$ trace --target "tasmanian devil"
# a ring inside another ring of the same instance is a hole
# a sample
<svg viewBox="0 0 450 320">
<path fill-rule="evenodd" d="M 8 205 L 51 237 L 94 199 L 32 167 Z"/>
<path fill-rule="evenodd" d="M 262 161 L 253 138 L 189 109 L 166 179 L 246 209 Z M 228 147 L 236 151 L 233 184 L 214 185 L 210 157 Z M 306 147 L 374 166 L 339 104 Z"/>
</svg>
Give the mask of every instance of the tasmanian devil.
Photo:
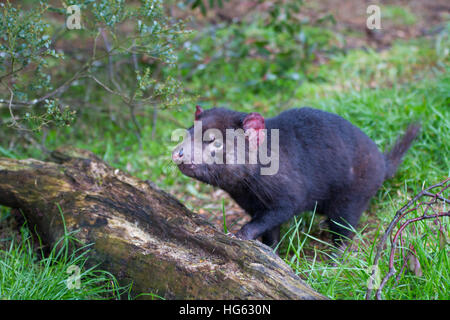
<svg viewBox="0 0 450 320">
<path fill-rule="evenodd" d="M 280 240 L 280 225 L 295 215 L 312 210 L 327 216 L 333 240 L 337 245 L 344 239 L 353 236 L 348 226 L 356 227 L 362 213 L 367 208 L 369 201 L 385 180 L 393 176 L 403 156 L 418 133 L 420 126 L 414 123 L 408 127 L 405 134 L 395 144 L 389 152 L 382 154 L 372 140 L 358 128 L 338 115 L 307 107 L 287 110 L 272 118 L 265 118 L 257 113 L 244 113 L 222 108 L 204 110 L 197 105 L 194 126 L 187 130 L 187 138 L 172 152 L 172 158 L 184 174 L 225 190 L 253 219 L 235 234 L 242 239 L 255 239 L 261 236 L 263 243 L 272 246 Z M 245 145 L 241 150 L 238 140 L 243 137 Z"/>
</svg>

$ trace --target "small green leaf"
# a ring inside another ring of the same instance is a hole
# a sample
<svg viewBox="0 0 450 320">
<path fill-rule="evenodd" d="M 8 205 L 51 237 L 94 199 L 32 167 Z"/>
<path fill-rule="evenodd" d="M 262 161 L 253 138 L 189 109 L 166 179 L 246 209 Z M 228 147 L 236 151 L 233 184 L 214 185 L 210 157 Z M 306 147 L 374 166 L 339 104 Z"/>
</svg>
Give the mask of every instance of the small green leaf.
<svg viewBox="0 0 450 320">
<path fill-rule="evenodd" d="M 227 235 L 228 231 L 227 224 L 226 225 L 226 220 L 225 205 L 223 197 L 222 199 L 222 209 L 223 221 L 223 225 L 224 231 Z"/>
</svg>

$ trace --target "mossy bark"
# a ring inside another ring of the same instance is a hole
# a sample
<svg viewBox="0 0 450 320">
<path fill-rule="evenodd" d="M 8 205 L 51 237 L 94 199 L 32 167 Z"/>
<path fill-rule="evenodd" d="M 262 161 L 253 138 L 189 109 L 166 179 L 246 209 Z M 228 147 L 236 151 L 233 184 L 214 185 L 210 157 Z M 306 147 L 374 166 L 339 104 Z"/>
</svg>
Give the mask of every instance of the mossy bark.
<svg viewBox="0 0 450 320">
<path fill-rule="evenodd" d="M 311 289 L 268 247 L 256 241 L 242 241 L 224 234 L 208 222 L 190 211 L 173 197 L 148 182 L 137 179 L 117 169 L 112 168 L 88 151 L 67 148 L 53 152 L 50 161 L 45 162 L 32 159 L 22 160 L 0 158 L 0 204 L 22 209 L 28 220 L 36 225 L 41 236 L 51 246 L 65 234 L 60 208 L 63 213 L 65 225 L 68 231 L 79 230 L 74 235 L 84 244 L 92 243 L 89 261 L 91 265 L 98 264 L 115 275 L 122 284 L 133 282 L 133 294 L 152 293 L 171 299 L 323 299 L 321 295 Z"/>
</svg>

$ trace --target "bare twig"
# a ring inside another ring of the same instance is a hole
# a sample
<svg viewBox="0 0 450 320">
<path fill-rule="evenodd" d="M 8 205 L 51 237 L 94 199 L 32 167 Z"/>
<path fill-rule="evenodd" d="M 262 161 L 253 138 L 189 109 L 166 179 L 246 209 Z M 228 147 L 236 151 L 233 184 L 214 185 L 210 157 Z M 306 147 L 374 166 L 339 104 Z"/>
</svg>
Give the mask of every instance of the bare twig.
<svg viewBox="0 0 450 320">
<path fill-rule="evenodd" d="M 31 135 L 29 130 L 24 127 L 18 122 L 17 122 L 14 114 L 12 110 L 12 103 L 14 95 L 14 91 L 8 86 L 6 85 L 2 82 L 0 82 L 1 83 L 6 86 L 6 87 L 10 92 L 10 97 L 8 107 L 11 117 L 11 122 L 10 126 L 13 126 L 19 129 L 20 134 L 29 142 L 36 147 L 46 153 L 48 153 L 49 152 L 43 144 L 41 144 L 34 139 Z"/>
<path fill-rule="evenodd" d="M 139 84 L 135 82 L 135 85 L 133 89 L 132 98 L 131 97 L 129 104 L 128 102 L 128 107 L 129 107 L 132 120 L 136 129 L 136 130 L 135 134 L 138 140 L 139 144 L 139 149 L 142 150 L 142 131 L 139 123 L 136 117 L 135 107 L 136 107 L 134 103 L 133 102 L 136 96 L 137 89 Z M 133 52 L 132 55 L 132 61 L 135 72 L 139 72 L 139 66 L 137 56 L 137 54 Z M 133 40 L 133 47 L 135 44 L 135 40 Z"/>
<path fill-rule="evenodd" d="M 115 72 L 111 53 L 113 49 L 112 48 L 110 44 L 107 36 L 104 29 L 102 27 L 100 32 L 102 36 L 108 56 L 108 71 L 109 77 L 111 82 L 119 92 L 122 92 L 122 89 L 119 83 L 116 81 L 115 76 Z"/>
<path fill-rule="evenodd" d="M 69 88 L 71 84 L 82 76 L 85 71 L 89 70 L 89 69 L 95 61 L 101 60 L 109 55 L 109 53 L 107 53 L 98 57 L 95 57 L 95 48 L 93 57 L 86 62 L 75 74 L 64 82 L 64 83 L 54 90 L 50 92 L 39 98 L 34 99 L 29 101 L 15 101 L 13 100 L 9 101 L 4 99 L 0 99 L 0 104 L 7 104 L 11 107 L 31 107 L 48 99 L 53 97 L 58 94 L 62 93 Z"/>
<path fill-rule="evenodd" d="M 17 123 L 15 119 L 15 117 L 12 110 L 12 103 L 14 95 L 14 93 L 12 89 L 8 86 L 7 87 L 10 92 L 10 98 L 8 106 L 8 107 L 11 117 L 13 127 L 15 125 L 17 125 Z"/>
<path fill-rule="evenodd" d="M 448 199 L 443 196 L 443 192 L 450 187 L 450 178 L 447 179 L 423 190 L 419 193 L 397 212 L 376 248 L 376 254 L 373 265 L 377 267 L 386 242 L 388 237 L 390 237 L 394 229 L 402 219 L 412 212 L 417 212 L 419 208 L 426 206 L 422 215 L 414 218 L 408 219 L 401 224 L 394 235 L 391 239 L 391 247 L 389 259 L 389 268 L 388 272 L 382 280 L 376 292 L 376 298 L 380 300 L 382 291 L 388 280 L 395 275 L 397 271 L 394 266 L 395 254 L 397 248 L 398 238 L 402 243 L 402 234 L 407 227 L 419 221 L 430 219 L 438 220 L 446 216 L 450 216 L 450 210 L 440 212 L 436 212 L 434 208 L 438 203 L 450 203 L 449 199 Z M 414 254 L 414 247 L 410 246 L 410 252 L 404 256 L 402 266 L 399 274 L 396 279 L 397 282 L 406 265 L 408 254 Z M 372 293 L 373 283 L 369 285 L 366 294 L 366 299 L 371 299 Z M 420 201 L 418 204 L 414 205 L 417 201 L 424 197 L 428 197 L 433 198 L 429 201 Z M 437 188 L 442 188 L 437 192 L 434 193 L 430 191 Z M 430 210 L 434 212 L 431 214 L 427 214 Z M 373 272 L 374 273 L 377 268 L 372 268 Z M 373 273 L 370 278 L 373 281 Z"/>
<path fill-rule="evenodd" d="M 8 73 L 1 76 L 0 77 L 0 81 L 4 79 L 5 78 L 9 77 L 21 71 L 26 67 L 24 66 L 20 67 L 19 69 L 13 70 Z"/>
<path fill-rule="evenodd" d="M 14 100 L 9 101 L 9 107 L 11 108 L 14 106 L 33 106 L 50 98 L 56 95 L 65 91 L 69 87 L 71 83 L 78 79 L 82 73 L 86 71 L 90 66 L 88 63 L 83 67 L 70 78 L 67 80 L 60 86 L 56 89 L 39 98 L 29 101 L 12 101 Z M 6 101 L 2 99 L 0 99 L 0 104 L 4 104 Z"/>
</svg>

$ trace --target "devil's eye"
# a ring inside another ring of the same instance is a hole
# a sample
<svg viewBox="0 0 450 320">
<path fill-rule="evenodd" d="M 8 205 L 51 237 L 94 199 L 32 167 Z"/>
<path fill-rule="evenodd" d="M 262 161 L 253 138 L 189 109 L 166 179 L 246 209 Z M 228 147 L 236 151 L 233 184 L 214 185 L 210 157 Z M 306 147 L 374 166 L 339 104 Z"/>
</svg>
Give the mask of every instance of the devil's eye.
<svg viewBox="0 0 450 320">
<path fill-rule="evenodd" d="M 214 136 L 210 136 L 208 141 L 203 141 L 208 144 L 209 144 L 215 141 L 215 137 Z"/>
</svg>

